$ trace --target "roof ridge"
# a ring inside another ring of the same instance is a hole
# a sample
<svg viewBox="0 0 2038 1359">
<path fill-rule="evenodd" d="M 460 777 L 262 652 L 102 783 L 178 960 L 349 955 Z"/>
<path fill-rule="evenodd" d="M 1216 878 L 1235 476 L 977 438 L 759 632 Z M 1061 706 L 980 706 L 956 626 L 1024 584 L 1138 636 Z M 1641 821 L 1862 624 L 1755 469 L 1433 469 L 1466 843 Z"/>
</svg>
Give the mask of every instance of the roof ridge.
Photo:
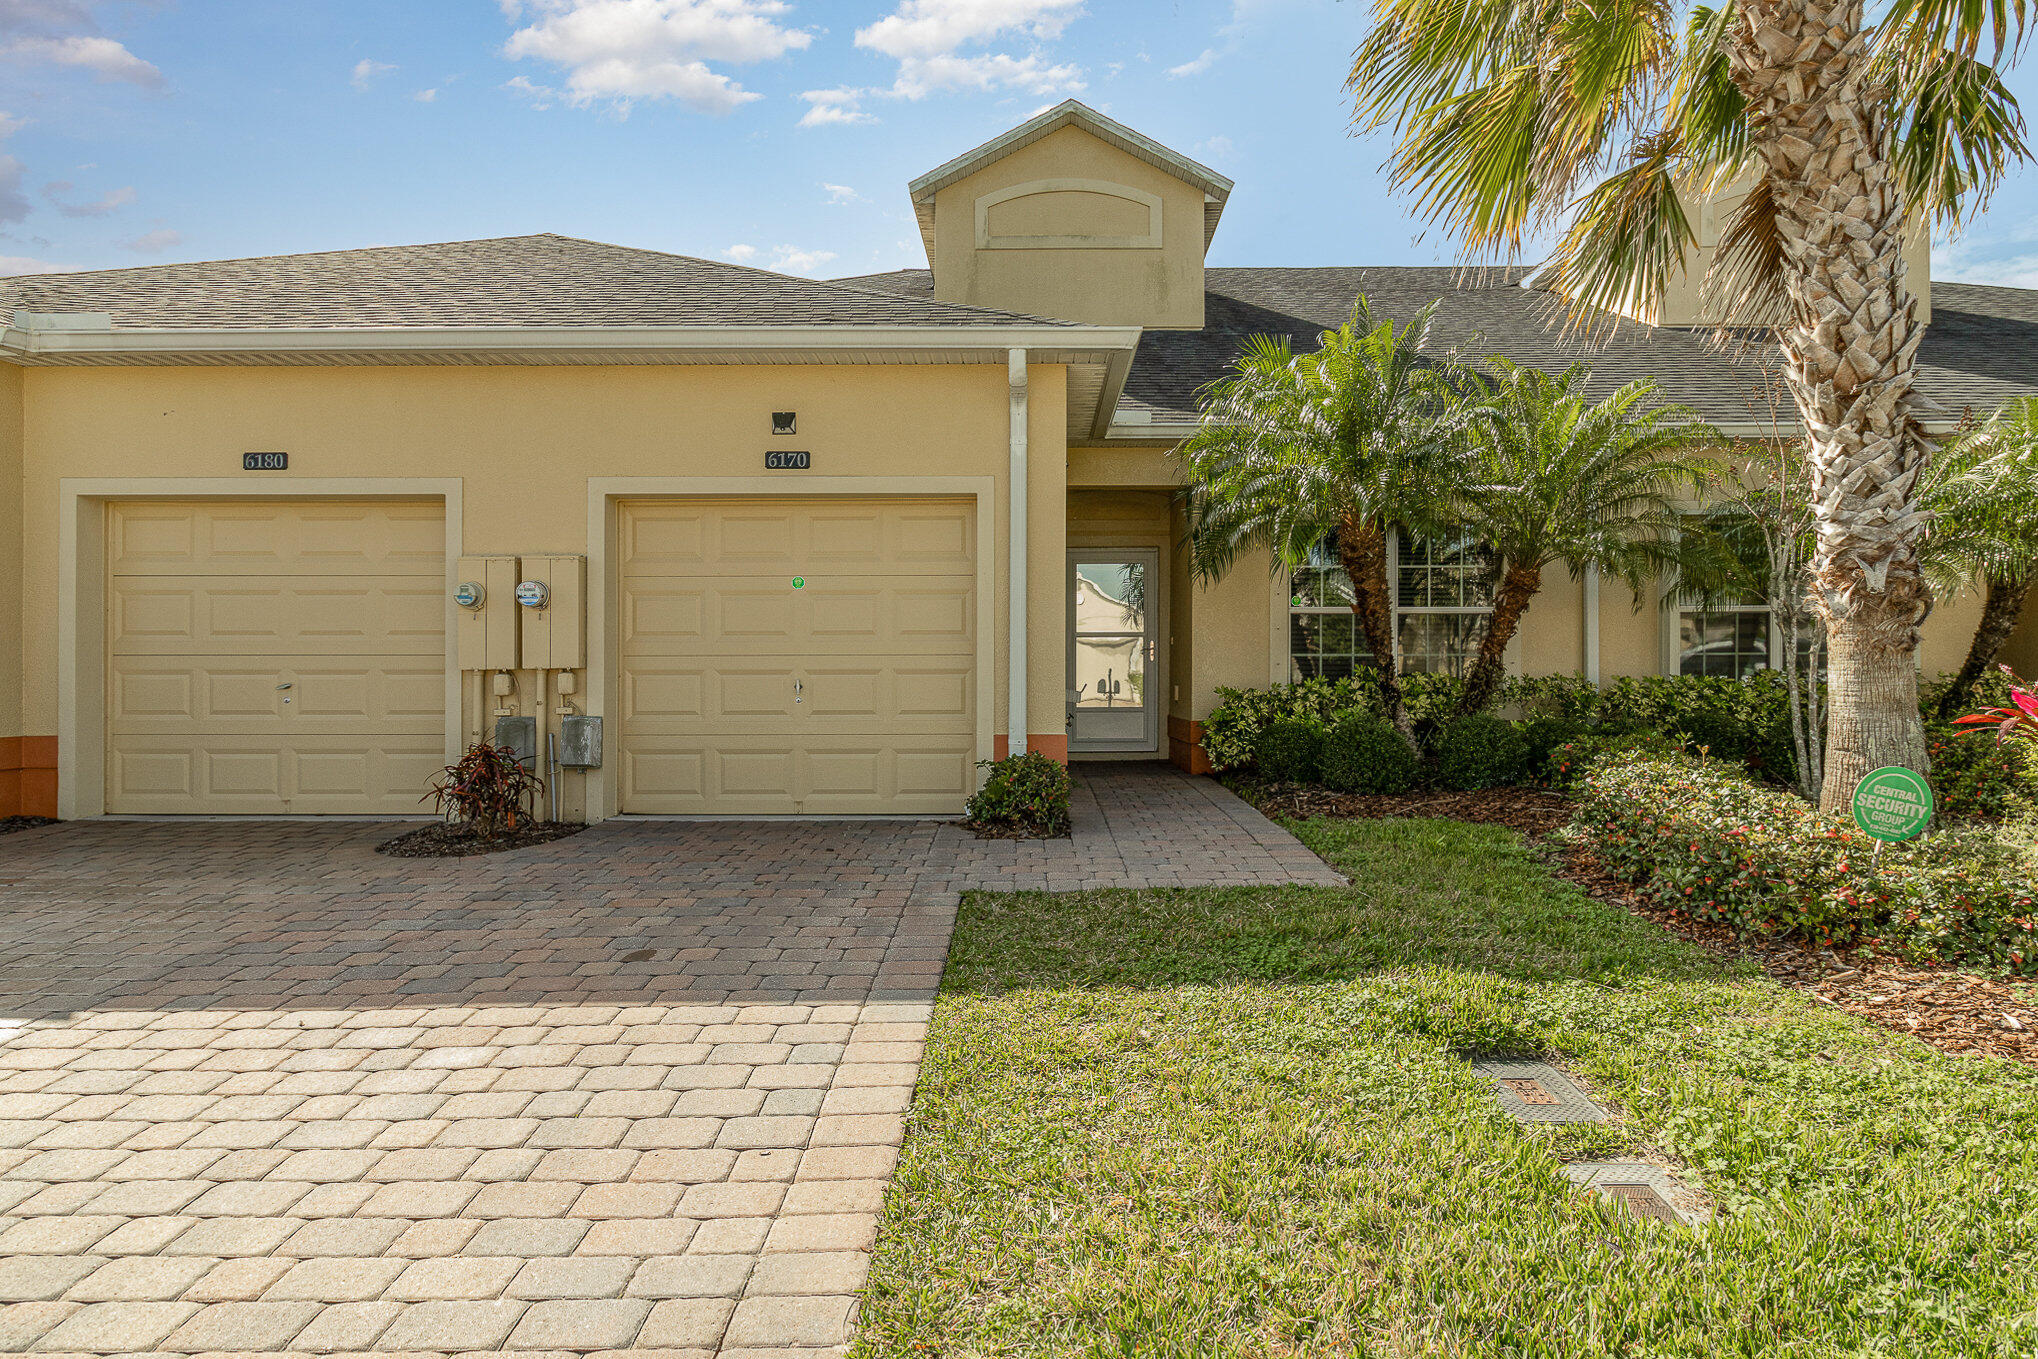
<svg viewBox="0 0 2038 1359">
<path fill-rule="evenodd" d="M 47 279 L 84 279 L 113 274 L 132 274 L 183 268 L 302 259 L 358 254 L 547 239 L 575 240 L 557 233 L 543 232 L 512 235 L 402 244 L 389 244 L 306 251 L 161 262 L 156 264 L 119 266 L 101 269 L 62 270 L 0 277 L 0 284 Z"/>
</svg>

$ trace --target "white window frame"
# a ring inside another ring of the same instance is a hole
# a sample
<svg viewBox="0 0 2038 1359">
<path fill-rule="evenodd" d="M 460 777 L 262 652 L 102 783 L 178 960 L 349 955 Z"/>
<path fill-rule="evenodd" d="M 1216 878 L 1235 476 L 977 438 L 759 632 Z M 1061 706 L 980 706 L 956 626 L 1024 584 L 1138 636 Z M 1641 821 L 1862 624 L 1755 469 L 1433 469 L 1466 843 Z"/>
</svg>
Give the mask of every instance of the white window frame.
<svg viewBox="0 0 2038 1359">
<path fill-rule="evenodd" d="M 1387 540 L 1387 574 L 1390 610 L 1390 629 L 1397 675 L 1406 673 L 1401 638 L 1401 621 L 1404 616 L 1445 615 L 1491 615 L 1493 606 L 1404 606 L 1399 602 L 1402 531 L 1390 530 Z M 1292 618 L 1298 614 L 1351 616 L 1350 606 L 1334 605 L 1295 606 L 1292 572 L 1280 572 L 1281 589 L 1275 623 L 1275 683 L 1295 683 L 1301 680 L 1295 666 L 1292 637 Z M 1508 674 L 1519 675 L 1520 633 L 1509 641 L 1505 655 Z"/>
<path fill-rule="evenodd" d="M 1659 591 L 1660 637 L 1660 671 L 1667 677 L 1682 676 L 1682 619 L 1687 614 L 1759 613 L 1765 616 L 1768 662 L 1761 669 L 1776 670 L 1775 659 L 1783 654 L 1782 632 L 1767 600 L 1751 604 L 1725 604 L 1701 607 L 1686 607 L 1683 591 L 1673 588 L 1664 588 Z M 1701 517 L 1705 510 L 1691 508 L 1680 511 L 1686 517 Z"/>
</svg>

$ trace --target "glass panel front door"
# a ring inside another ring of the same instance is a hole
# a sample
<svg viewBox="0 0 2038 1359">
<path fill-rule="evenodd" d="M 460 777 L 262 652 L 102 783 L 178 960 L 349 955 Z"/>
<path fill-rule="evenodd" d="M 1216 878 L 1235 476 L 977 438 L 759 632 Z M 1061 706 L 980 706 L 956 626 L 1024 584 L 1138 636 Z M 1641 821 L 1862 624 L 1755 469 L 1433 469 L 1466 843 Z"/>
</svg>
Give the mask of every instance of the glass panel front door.
<svg viewBox="0 0 2038 1359">
<path fill-rule="evenodd" d="M 1158 554 L 1151 550 L 1085 551 L 1071 555 L 1070 577 L 1069 709 L 1071 750 L 1155 750 L 1157 698 L 1152 680 L 1156 655 L 1153 597 Z"/>
</svg>

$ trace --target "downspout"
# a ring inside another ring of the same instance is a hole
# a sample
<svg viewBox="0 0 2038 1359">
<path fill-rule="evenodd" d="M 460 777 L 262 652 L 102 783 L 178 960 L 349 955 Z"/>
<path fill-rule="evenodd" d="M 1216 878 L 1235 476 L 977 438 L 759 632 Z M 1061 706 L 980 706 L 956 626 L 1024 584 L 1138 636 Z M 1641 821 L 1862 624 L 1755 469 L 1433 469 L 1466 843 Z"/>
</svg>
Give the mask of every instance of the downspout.
<svg viewBox="0 0 2038 1359">
<path fill-rule="evenodd" d="M 1027 574 L 1029 485 L 1027 452 L 1028 432 L 1028 378 L 1026 349 L 1011 349 L 1008 354 L 1008 385 L 1010 438 L 1008 498 L 1009 502 L 1009 546 L 1008 729 L 1007 754 L 1017 756 L 1028 749 L 1027 669 L 1028 655 L 1027 637 L 1028 615 Z"/>
<path fill-rule="evenodd" d="M 1601 640 L 1600 577 L 1597 567 L 1587 566 L 1583 580 L 1583 669 L 1586 680 L 1595 685 L 1599 685 L 1601 664 L 1600 647 Z"/>
</svg>

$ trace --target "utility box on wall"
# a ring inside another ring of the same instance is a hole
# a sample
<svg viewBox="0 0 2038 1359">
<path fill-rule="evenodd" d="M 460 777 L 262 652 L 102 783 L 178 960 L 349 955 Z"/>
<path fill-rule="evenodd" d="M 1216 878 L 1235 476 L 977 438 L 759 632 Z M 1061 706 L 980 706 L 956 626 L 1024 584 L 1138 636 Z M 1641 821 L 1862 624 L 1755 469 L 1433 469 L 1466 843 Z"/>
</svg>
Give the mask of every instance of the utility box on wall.
<svg viewBox="0 0 2038 1359">
<path fill-rule="evenodd" d="M 512 556 L 463 556 L 457 561 L 458 657 L 461 670 L 514 670 L 519 668 L 519 623 L 515 593 L 519 578 L 519 558 Z"/>
<path fill-rule="evenodd" d="M 586 559 L 580 556 L 523 556 L 521 582 L 543 584 L 545 601 L 541 607 L 518 606 L 523 668 L 534 670 L 574 670 L 584 667 L 584 642 Z"/>
</svg>

